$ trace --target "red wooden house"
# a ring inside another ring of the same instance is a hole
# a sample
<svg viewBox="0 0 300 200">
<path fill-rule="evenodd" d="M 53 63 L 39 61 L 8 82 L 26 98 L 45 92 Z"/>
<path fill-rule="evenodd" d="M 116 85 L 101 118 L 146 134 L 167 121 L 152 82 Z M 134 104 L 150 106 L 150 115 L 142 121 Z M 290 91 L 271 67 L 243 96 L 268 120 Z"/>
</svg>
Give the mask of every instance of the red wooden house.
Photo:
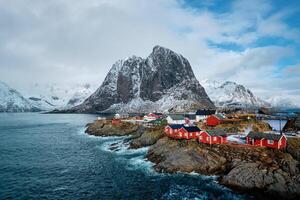
<svg viewBox="0 0 300 200">
<path fill-rule="evenodd" d="M 171 124 L 173 125 L 168 125 L 164 128 L 166 129 L 164 130 L 166 135 L 170 137 L 175 137 L 175 134 L 176 136 L 180 128 L 181 128 L 185 125 L 181 124 Z"/>
<path fill-rule="evenodd" d="M 246 143 L 251 145 L 258 146 L 273 148 L 281 149 L 286 147 L 287 140 L 285 136 L 284 135 L 267 133 L 257 132 L 253 132 L 252 130 L 246 137 Z"/>
<path fill-rule="evenodd" d="M 180 129 L 179 130 L 179 138 L 182 139 L 197 139 L 199 137 L 201 130 L 196 126 L 184 126 Z"/>
<path fill-rule="evenodd" d="M 200 133 L 201 130 L 196 126 L 188 126 L 173 124 L 175 125 L 169 125 L 165 127 L 165 131 L 166 135 L 172 138 L 179 139 L 195 139 L 199 137 Z"/>
<path fill-rule="evenodd" d="M 155 120 L 160 118 L 160 116 L 156 114 L 152 113 L 148 113 L 150 114 L 144 116 L 144 120 L 149 121 Z"/>
<path fill-rule="evenodd" d="M 112 125 L 120 125 L 122 123 L 120 119 L 112 119 L 112 123 L 111 121 Z"/>
<path fill-rule="evenodd" d="M 226 118 L 222 115 L 220 114 L 214 114 L 216 115 L 211 115 L 207 117 L 205 121 L 206 123 L 206 125 L 211 126 L 215 126 L 221 124 L 222 120 Z"/>
<path fill-rule="evenodd" d="M 198 136 L 198 140 L 200 143 L 213 144 L 219 144 L 226 143 L 227 141 L 227 135 L 225 131 L 221 129 L 217 129 L 213 130 L 209 130 L 201 131 L 199 138 Z"/>
</svg>

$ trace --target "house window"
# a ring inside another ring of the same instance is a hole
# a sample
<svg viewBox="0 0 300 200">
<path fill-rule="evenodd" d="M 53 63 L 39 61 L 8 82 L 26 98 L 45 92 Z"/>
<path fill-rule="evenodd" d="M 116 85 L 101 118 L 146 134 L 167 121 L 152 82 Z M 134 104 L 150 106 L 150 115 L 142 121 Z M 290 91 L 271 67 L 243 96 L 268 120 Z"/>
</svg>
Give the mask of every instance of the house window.
<svg viewBox="0 0 300 200">
<path fill-rule="evenodd" d="M 170 131 L 171 135 L 173 133 L 173 129 L 171 129 Z"/>
<path fill-rule="evenodd" d="M 176 132 L 177 132 L 177 129 L 173 130 Z"/>
<path fill-rule="evenodd" d="M 196 133 L 196 136 L 199 136 L 200 134 L 201 133 Z"/>
<path fill-rule="evenodd" d="M 190 137 L 192 137 L 192 133 L 190 133 Z"/>
<path fill-rule="evenodd" d="M 185 133 L 185 137 L 188 137 L 188 133 Z"/>
<path fill-rule="evenodd" d="M 205 139 L 208 141 L 210 141 L 210 138 L 208 137 Z"/>
<path fill-rule="evenodd" d="M 213 137 L 213 141 L 217 141 L 217 137 Z"/>
<path fill-rule="evenodd" d="M 179 133 L 179 137 L 182 137 L 182 133 Z"/>
<path fill-rule="evenodd" d="M 267 144 L 274 144 L 274 142 L 275 141 L 271 140 L 266 141 L 269 143 Z"/>
<path fill-rule="evenodd" d="M 200 137 L 199 137 L 201 141 L 203 138 L 201 135 Z"/>
</svg>

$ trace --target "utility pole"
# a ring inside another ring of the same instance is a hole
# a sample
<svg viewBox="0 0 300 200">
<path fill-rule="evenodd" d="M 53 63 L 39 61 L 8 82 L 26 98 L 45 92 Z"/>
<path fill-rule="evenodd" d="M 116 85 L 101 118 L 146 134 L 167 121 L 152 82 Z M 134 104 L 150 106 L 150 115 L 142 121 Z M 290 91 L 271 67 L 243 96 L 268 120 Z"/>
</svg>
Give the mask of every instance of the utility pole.
<svg viewBox="0 0 300 200">
<path fill-rule="evenodd" d="M 282 135 L 281 120 L 281 117 L 279 121 L 280 131 L 280 135 Z"/>
</svg>

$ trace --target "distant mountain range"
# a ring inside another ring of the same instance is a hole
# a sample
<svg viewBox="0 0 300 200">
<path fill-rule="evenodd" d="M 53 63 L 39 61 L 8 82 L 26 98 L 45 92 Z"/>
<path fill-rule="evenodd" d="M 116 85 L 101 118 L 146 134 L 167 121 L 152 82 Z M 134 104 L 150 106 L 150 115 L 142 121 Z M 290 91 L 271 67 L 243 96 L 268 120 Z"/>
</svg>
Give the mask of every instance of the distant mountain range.
<svg viewBox="0 0 300 200">
<path fill-rule="evenodd" d="M 236 82 L 227 81 L 223 83 L 217 81 L 207 80 L 203 80 L 205 81 L 201 81 L 201 83 L 205 89 L 208 95 L 212 100 L 217 107 L 243 107 L 241 108 L 250 107 L 270 107 L 273 106 L 269 103 L 254 95 L 250 90 L 246 88 L 242 85 L 235 83 Z"/>
<path fill-rule="evenodd" d="M 10 87 L 6 84 L 2 82 L 0 82 L 0 112 L 33 112 L 40 111 L 40 109 L 39 108 L 32 105 L 29 99 L 24 98 L 21 93 L 20 93 L 16 90 Z"/>
<path fill-rule="evenodd" d="M 95 91 L 95 87 L 88 84 L 80 85 L 81 84 L 65 87 L 61 87 L 55 84 L 46 86 L 35 85 L 33 91 L 41 91 L 42 94 L 32 95 L 26 98 L 19 92 L 0 81 L 0 112 L 23 112 L 46 111 L 59 109 L 63 112 L 89 113 L 102 112 L 179 112 L 195 111 L 200 108 L 231 107 L 247 108 L 248 107 L 266 107 L 295 108 L 300 106 L 285 97 L 273 97 L 263 100 L 255 95 L 248 89 L 245 86 L 229 81 L 223 83 L 211 80 L 204 80 L 199 83 L 195 76 L 191 67 L 187 59 L 169 49 L 159 46 L 155 46 L 151 54 L 145 59 L 134 56 L 123 60 L 119 60 L 114 64 L 100 87 Z"/>
<path fill-rule="evenodd" d="M 54 85 L 36 85 L 34 89 L 35 90 L 43 91 L 43 94 L 30 96 L 29 99 L 32 103 L 34 105 L 39 108 L 43 110 L 64 109 L 73 107 L 74 106 L 81 104 L 86 98 L 94 92 L 94 88 L 89 84 L 79 84 L 66 87 L 62 87 L 56 84 L 52 84 Z"/>
<path fill-rule="evenodd" d="M 82 85 L 78 85 L 67 88 L 63 88 L 56 85 L 48 86 L 34 86 L 40 88 L 33 88 L 43 91 L 43 95 L 33 95 L 27 98 L 22 95 L 21 93 L 2 82 L 0 82 L 0 112 L 29 112 L 48 111 L 56 109 L 63 109 L 70 108 L 77 105 L 81 103 L 90 95 L 91 95 L 94 90 L 89 84 Z"/>
</svg>

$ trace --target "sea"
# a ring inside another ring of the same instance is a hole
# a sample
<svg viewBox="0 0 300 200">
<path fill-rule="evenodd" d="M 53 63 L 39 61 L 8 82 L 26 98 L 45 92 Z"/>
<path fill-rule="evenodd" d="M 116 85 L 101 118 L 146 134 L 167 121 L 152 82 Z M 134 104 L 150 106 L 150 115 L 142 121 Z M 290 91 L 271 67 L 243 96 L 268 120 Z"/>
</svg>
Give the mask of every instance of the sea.
<svg viewBox="0 0 300 200">
<path fill-rule="evenodd" d="M 90 136 L 84 133 L 86 124 L 96 119 L 97 115 L 70 114 L 12 113 L 0 113 L 0 199 L 109 199 L 128 199 L 132 200 L 139 199 L 206 199 L 226 199 L 230 200 L 253 199 L 251 196 L 231 190 L 219 184 L 216 176 L 206 176 L 194 173 L 184 173 L 170 174 L 158 173 L 153 170 L 153 164 L 145 159 L 147 148 L 135 150 L 129 150 L 127 145 L 123 143 L 126 137 L 100 137 Z M 111 151 L 110 144 L 117 147 Z"/>
</svg>

